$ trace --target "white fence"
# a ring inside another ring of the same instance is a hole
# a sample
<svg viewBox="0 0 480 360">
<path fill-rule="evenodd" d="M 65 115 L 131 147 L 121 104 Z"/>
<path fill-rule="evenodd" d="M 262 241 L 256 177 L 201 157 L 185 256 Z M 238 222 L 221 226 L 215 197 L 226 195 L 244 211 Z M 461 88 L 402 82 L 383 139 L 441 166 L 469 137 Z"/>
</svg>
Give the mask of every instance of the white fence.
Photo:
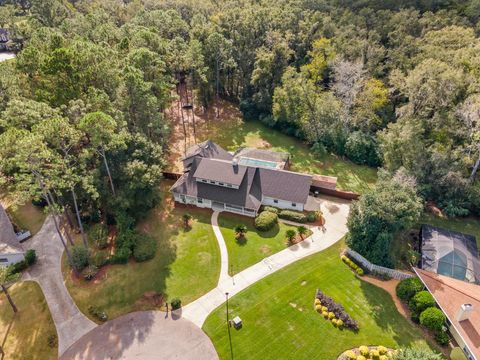
<svg viewBox="0 0 480 360">
<path fill-rule="evenodd" d="M 396 279 L 401 280 L 413 277 L 413 275 L 396 270 L 380 266 L 373 264 L 366 259 L 361 255 L 354 251 L 349 248 L 346 248 L 346 254 L 355 261 L 363 268 L 368 270 L 370 272 L 374 272 L 383 274 Z"/>
</svg>

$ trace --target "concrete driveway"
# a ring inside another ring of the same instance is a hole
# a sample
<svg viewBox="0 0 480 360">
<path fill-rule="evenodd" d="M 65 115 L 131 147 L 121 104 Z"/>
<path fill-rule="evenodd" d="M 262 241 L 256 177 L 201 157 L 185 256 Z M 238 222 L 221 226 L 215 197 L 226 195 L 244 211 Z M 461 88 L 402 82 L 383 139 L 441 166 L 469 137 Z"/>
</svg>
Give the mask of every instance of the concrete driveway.
<svg viewBox="0 0 480 360">
<path fill-rule="evenodd" d="M 180 360 L 217 360 L 218 356 L 212 343 L 206 334 L 198 327 L 186 319 L 180 318 L 181 314 L 173 315 L 157 311 L 143 311 L 128 314 L 110 321 L 92 330 L 73 345 L 61 356 L 59 360 L 126 360 L 131 359 L 156 360 L 160 359 L 165 360 L 175 359 Z"/>
</svg>

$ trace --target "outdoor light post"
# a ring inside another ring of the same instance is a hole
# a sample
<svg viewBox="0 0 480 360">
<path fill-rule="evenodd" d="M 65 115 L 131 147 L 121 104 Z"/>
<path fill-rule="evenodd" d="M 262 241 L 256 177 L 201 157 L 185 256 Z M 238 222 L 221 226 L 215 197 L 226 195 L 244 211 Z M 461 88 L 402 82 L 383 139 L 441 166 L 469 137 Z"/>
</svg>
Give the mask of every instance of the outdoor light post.
<svg viewBox="0 0 480 360">
<path fill-rule="evenodd" d="M 228 332 L 230 349 L 231 355 L 231 359 L 233 360 L 233 350 L 231 337 L 230 328 L 229 318 L 228 301 L 228 297 L 229 293 L 227 292 L 225 293 L 226 297 L 226 312 L 227 328 Z"/>
</svg>

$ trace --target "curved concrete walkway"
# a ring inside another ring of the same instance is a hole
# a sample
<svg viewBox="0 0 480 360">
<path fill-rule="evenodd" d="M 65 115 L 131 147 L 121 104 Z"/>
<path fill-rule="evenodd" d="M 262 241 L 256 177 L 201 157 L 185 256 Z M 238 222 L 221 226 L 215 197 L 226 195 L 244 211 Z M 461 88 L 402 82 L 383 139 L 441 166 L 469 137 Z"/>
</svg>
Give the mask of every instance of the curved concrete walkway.
<svg viewBox="0 0 480 360">
<path fill-rule="evenodd" d="M 229 261 L 228 256 L 228 252 L 224 238 L 218 225 L 218 220 L 219 212 L 214 211 L 212 215 L 211 220 L 212 227 L 218 243 L 220 249 L 221 261 L 221 267 L 219 279 L 218 284 L 228 279 L 231 279 L 228 272 Z"/>
<path fill-rule="evenodd" d="M 168 314 L 157 311 L 143 311 L 125 315 L 110 321 L 92 330 L 65 352 L 59 359 L 64 360 L 102 360 L 135 359 L 150 360 L 165 359 L 200 360 L 217 360 L 218 356 L 214 347 L 207 335 L 190 321 L 180 318 L 180 314 Z"/>
<path fill-rule="evenodd" d="M 32 280 L 37 282 L 41 287 L 45 297 L 57 330 L 59 351 L 60 356 L 69 347 L 88 332 L 97 326 L 97 325 L 82 314 L 74 302 L 65 286 L 63 276 L 61 269 L 61 261 L 64 248 L 55 229 L 53 219 L 49 216 L 46 220 L 41 229 L 33 238 L 24 243 L 24 247 L 30 249 L 35 249 L 37 256 L 37 263 L 26 271 L 23 278 L 26 280 Z"/>
<path fill-rule="evenodd" d="M 232 277 L 228 276 L 228 252 L 225 260 L 222 250 L 222 270 L 226 263 L 227 273 L 222 272 L 217 287 L 193 302 L 184 307 L 182 316 L 200 327 L 212 311 L 225 302 L 227 291 L 230 297 L 238 293 L 256 282 L 286 266 L 301 259 L 325 249 L 343 238 L 348 231 L 346 224 L 349 211 L 349 202 L 325 197 L 322 200 L 322 209 L 326 222 L 325 230 L 315 227 L 310 227 L 312 235 L 300 243 L 287 248 L 266 258 Z M 212 217 L 212 225 L 215 221 L 217 231 L 215 232 L 220 248 L 225 247 L 225 241 L 218 227 L 218 212 L 213 212 Z M 287 223 L 301 225 L 290 222 Z"/>
</svg>

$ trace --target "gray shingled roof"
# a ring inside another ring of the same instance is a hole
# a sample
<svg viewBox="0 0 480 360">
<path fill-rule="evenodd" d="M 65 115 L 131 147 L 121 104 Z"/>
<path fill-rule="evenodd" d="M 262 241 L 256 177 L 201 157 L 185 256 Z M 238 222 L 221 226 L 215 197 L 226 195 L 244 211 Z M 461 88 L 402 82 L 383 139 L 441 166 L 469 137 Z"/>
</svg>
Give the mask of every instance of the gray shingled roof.
<svg viewBox="0 0 480 360">
<path fill-rule="evenodd" d="M 206 179 L 233 185 L 238 186 L 242 183 L 244 177 L 247 170 L 247 166 L 239 165 L 233 166 L 232 162 L 223 160 L 205 158 L 199 163 L 193 176 L 196 178 Z"/>
<path fill-rule="evenodd" d="M 12 225 L 8 216 L 5 210 L 0 203 L 0 254 L 17 253 L 23 253 L 23 249 L 19 241 L 18 241 Z"/>
<path fill-rule="evenodd" d="M 293 202 L 296 203 L 301 203 L 306 204 L 313 176 L 289 171 L 265 168 L 257 168 L 260 175 L 261 189 L 264 196 Z"/>
<path fill-rule="evenodd" d="M 210 140 L 203 141 L 205 142 L 194 145 L 187 150 L 186 155 L 182 160 L 190 158 L 193 156 L 198 156 L 206 158 L 212 158 L 226 160 L 233 160 L 233 155 L 228 152 L 221 147 Z"/>
</svg>

